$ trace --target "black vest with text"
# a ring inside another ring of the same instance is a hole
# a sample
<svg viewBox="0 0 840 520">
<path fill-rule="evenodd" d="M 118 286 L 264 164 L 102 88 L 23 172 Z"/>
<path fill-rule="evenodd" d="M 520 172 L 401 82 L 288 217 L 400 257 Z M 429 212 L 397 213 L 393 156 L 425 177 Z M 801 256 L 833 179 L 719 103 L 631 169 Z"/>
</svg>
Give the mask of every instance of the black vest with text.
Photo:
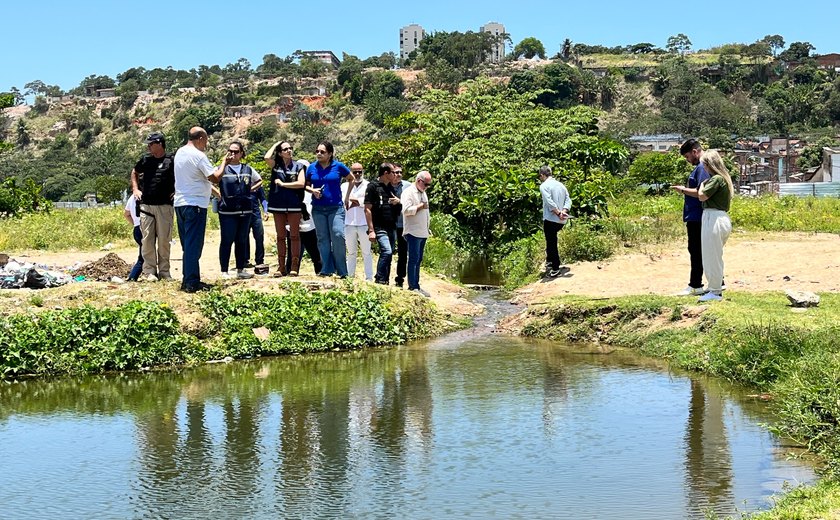
<svg viewBox="0 0 840 520">
<path fill-rule="evenodd" d="M 219 183 L 219 189 L 221 196 L 219 204 L 219 215 L 250 215 L 252 210 L 251 194 L 252 176 L 252 169 L 247 165 L 242 165 L 239 173 L 236 173 L 232 167 L 228 164 Z"/>
</svg>

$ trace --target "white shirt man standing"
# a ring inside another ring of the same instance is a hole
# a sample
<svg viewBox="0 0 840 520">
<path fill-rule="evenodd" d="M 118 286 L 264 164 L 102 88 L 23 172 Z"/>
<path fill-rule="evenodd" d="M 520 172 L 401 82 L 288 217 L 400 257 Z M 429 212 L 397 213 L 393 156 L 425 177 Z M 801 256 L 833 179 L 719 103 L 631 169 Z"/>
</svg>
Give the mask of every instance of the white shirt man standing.
<svg viewBox="0 0 840 520">
<path fill-rule="evenodd" d="M 346 214 L 345 219 L 345 233 L 348 276 L 355 277 L 358 249 L 361 248 L 365 275 L 365 280 L 373 281 L 373 264 L 370 240 L 368 238 L 368 228 L 365 214 L 364 201 L 366 191 L 369 183 L 363 176 L 365 171 L 360 163 L 353 163 L 350 168 L 355 178 L 353 183 L 348 182 L 342 183 L 342 199 L 345 203 Z"/>
<path fill-rule="evenodd" d="M 231 158 L 227 153 L 219 167 L 214 167 L 205 154 L 208 138 L 207 132 L 203 128 L 194 127 L 189 130 L 188 143 L 176 151 L 174 162 L 175 186 L 174 204 L 180 240 L 183 252 L 183 278 L 181 290 L 190 293 L 210 289 L 210 285 L 201 282 L 200 277 L 199 261 L 203 250 L 207 213 L 211 192 L 211 182 L 218 183 Z"/>
<path fill-rule="evenodd" d="M 539 178 L 541 182 L 540 191 L 542 197 L 543 215 L 543 226 L 546 244 L 546 260 L 548 275 L 552 277 L 557 277 L 569 271 L 568 267 L 561 266 L 558 248 L 557 235 L 567 222 L 572 202 L 566 187 L 552 176 L 552 171 L 549 166 L 545 165 L 539 169 Z"/>
<path fill-rule="evenodd" d="M 424 170 L 418 173 L 414 183 L 403 190 L 400 201 L 402 206 L 403 226 L 403 232 L 407 245 L 407 273 L 408 289 L 416 291 L 428 297 L 428 293 L 420 288 L 419 281 L 420 267 L 426 242 L 430 234 L 430 223 L 429 202 L 426 189 L 432 185 L 432 178 L 430 173 Z"/>
</svg>

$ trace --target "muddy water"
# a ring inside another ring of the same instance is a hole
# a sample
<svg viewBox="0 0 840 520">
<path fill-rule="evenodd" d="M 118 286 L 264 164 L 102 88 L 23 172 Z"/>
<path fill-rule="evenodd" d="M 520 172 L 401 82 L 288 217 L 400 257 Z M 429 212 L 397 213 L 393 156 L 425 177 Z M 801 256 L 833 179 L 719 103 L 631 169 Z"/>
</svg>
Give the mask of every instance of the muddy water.
<svg viewBox="0 0 840 520">
<path fill-rule="evenodd" d="M 785 459 L 788 450 L 760 424 L 773 421 L 762 403 L 719 381 L 673 372 L 627 352 L 574 347 L 493 335 L 491 317 L 474 330 L 397 349 L 255 360 L 180 372 L 26 382 L 0 385 L 0 518 L 505 518 L 646 519 L 703 518 L 708 510 L 722 515 L 770 507 L 769 496 L 788 483 L 811 482 L 813 471 L 803 463 Z"/>
</svg>

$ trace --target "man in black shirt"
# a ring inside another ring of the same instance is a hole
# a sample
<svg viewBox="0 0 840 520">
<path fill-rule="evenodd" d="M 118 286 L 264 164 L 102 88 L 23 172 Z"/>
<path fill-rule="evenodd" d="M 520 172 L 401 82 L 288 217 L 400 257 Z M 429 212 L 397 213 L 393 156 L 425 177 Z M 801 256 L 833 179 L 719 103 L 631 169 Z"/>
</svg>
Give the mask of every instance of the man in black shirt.
<svg viewBox="0 0 840 520">
<path fill-rule="evenodd" d="M 393 188 L 394 168 L 390 163 L 383 163 L 379 168 L 379 178 L 369 183 L 365 196 L 365 214 L 368 228 L 369 240 L 378 242 L 380 253 L 375 278 L 376 283 L 387 285 L 390 277 L 391 263 L 396 241 L 396 231 L 397 213 L 394 208 L 400 204 L 400 199 L 395 196 Z"/>
<path fill-rule="evenodd" d="M 160 132 L 154 132 L 144 141 L 148 147 L 149 153 L 143 156 L 134 167 L 131 173 L 131 185 L 138 204 L 141 222 L 143 267 L 142 281 L 156 281 L 160 279 L 171 280 L 170 267 L 170 246 L 174 217 L 173 201 L 175 188 L 173 155 L 165 152 L 165 137 Z"/>
</svg>

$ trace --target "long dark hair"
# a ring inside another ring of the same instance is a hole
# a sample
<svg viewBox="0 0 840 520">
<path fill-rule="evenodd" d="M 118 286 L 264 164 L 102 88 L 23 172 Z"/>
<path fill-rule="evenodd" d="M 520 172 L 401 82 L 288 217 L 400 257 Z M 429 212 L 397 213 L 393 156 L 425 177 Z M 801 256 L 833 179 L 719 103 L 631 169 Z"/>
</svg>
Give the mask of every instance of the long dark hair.
<svg viewBox="0 0 840 520">
<path fill-rule="evenodd" d="M 284 144 L 291 146 L 291 143 L 286 141 L 282 141 L 275 147 L 274 156 L 275 165 L 274 167 L 275 169 L 280 168 L 286 171 L 286 165 L 284 160 L 282 157 L 282 149 Z"/>
</svg>

